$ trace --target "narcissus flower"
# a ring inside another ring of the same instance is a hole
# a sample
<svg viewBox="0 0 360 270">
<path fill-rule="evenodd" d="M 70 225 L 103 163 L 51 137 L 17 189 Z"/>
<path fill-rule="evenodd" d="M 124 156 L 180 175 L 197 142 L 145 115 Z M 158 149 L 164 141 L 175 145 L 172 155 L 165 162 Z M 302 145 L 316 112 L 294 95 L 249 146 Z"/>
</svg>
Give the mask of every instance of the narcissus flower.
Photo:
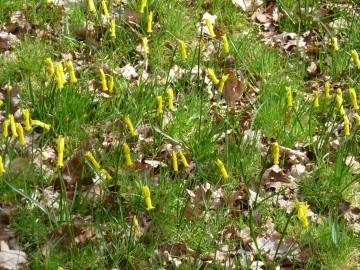
<svg viewBox="0 0 360 270">
<path fill-rule="evenodd" d="M 350 136 L 350 125 L 349 120 L 346 114 L 343 115 L 344 125 L 344 135 L 346 136 Z"/>
<path fill-rule="evenodd" d="M 355 113 L 353 116 L 354 119 L 356 124 L 359 125 L 360 125 L 360 117 L 358 113 Z"/>
<path fill-rule="evenodd" d="M 295 206 L 299 220 L 300 220 L 305 228 L 306 228 L 310 225 L 309 224 L 307 217 L 307 214 L 309 206 L 305 203 L 303 202 L 299 202 L 296 198 Z"/>
<path fill-rule="evenodd" d="M 106 76 L 103 69 L 101 67 L 99 70 L 100 76 L 102 87 L 102 89 L 104 92 L 108 91 L 107 81 Z"/>
<path fill-rule="evenodd" d="M 114 85 L 114 79 L 112 75 L 109 76 L 109 80 L 108 87 L 109 93 L 113 93 Z"/>
<path fill-rule="evenodd" d="M 26 143 L 24 135 L 24 132 L 23 128 L 20 123 L 16 123 L 16 129 L 19 139 L 20 144 L 23 145 Z"/>
<path fill-rule="evenodd" d="M 5 173 L 6 172 L 3 162 L 2 156 L 0 156 L 0 173 Z"/>
<path fill-rule="evenodd" d="M 133 164 L 131 157 L 130 149 L 127 143 L 124 143 L 123 146 L 123 153 L 125 157 L 125 160 L 126 166 L 131 167 Z"/>
<path fill-rule="evenodd" d="M 213 69 L 209 68 L 208 67 L 207 72 L 208 75 L 215 85 L 219 84 L 219 80 L 217 78 Z"/>
<path fill-rule="evenodd" d="M 187 55 L 186 46 L 185 42 L 181 40 L 178 40 L 179 45 L 180 49 L 180 53 L 181 57 L 182 60 L 186 60 L 187 59 Z"/>
<path fill-rule="evenodd" d="M 178 164 L 176 151 L 173 151 L 172 154 L 172 164 L 174 172 L 177 173 L 178 171 Z"/>
<path fill-rule="evenodd" d="M 146 207 L 147 207 L 146 210 L 149 211 L 155 208 L 152 204 L 150 190 L 148 186 L 144 186 L 143 189 L 143 194 L 145 199 Z"/>
<path fill-rule="evenodd" d="M 0 107 L 4 104 L 3 100 L 0 100 Z"/>
<path fill-rule="evenodd" d="M 52 61 L 51 58 L 46 58 L 45 62 L 46 62 L 48 72 L 51 78 L 55 73 L 55 69 Z"/>
<path fill-rule="evenodd" d="M 332 39 L 333 47 L 334 51 L 339 51 L 338 42 L 337 38 L 336 37 L 332 37 Z"/>
<path fill-rule="evenodd" d="M 63 161 L 64 155 L 65 139 L 63 137 L 59 137 L 57 141 L 57 166 L 58 168 L 62 168 L 64 166 Z"/>
<path fill-rule="evenodd" d="M 356 92 L 354 88 L 350 88 L 349 91 L 350 96 L 352 103 L 353 109 L 355 110 L 359 110 L 359 106 L 357 100 L 357 96 Z"/>
<path fill-rule="evenodd" d="M 110 15 L 108 10 L 107 5 L 105 0 L 101 0 L 101 4 L 103 12 L 105 16 L 105 17 L 110 18 Z"/>
<path fill-rule="evenodd" d="M 280 154 L 279 146 L 277 142 L 276 142 L 274 143 L 273 144 L 273 161 L 274 165 L 278 165 L 279 164 Z"/>
<path fill-rule="evenodd" d="M 213 24 L 212 26 L 211 22 L 209 18 L 206 18 L 205 21 L 206 24 L 209 32 L 210 37 L 213 38 L 216 36 L 213 29 Z"/>
<path fill-rule="evenodd" d="M 110 24 L 110 37 L 113 39 L 117 38 L 116 37 L 116 24 L 115 19 L 111 19 Z"/>
<path fill-rule="evenodd" d="M 58 62 L 56 65 L 55 76 L 56 74 L 57 85 L 58 89 L 62 89 L 63 88 L 66 81 L 64 73 L 63 66 L 61 62 Z"/>
<path fill-rule="evenodd" d="M 71 60 L 67 60 L 66 62 L 66 66 L 69 73 L 70 79 L 70 83 L 77 83 L 77 80 L 75 72 L 72 61 Z"/>
<path fill-rule="evenodd" d="M 157 105 L 157 112 L 158 114 L 162 114 L 163 112 L 163 107 L 162 96 L 158 96 L 156 97 Z"/>
<path fill-rule="evenodd" d="M 222 34 L 223 45 L 224 51 L 225 53 L 229 53 L 230 52 L 229 45 L 226 34 L 224 34 L 223 36 Z"/>
<path fill-rule="evenodd" d="M 318 91 L 314 91 L 313 93 L 314 97 L 314 108 L 319 108 L 319 95 Z"/>
<path fill-rule="evenodd" d="M 153 17 L 153 13 L 151 10 L 148 15 L 147 24 L 147 33 L 152 33 L 152 29 Z"/>
<path fill-rule="evenodd" d="M 215 162 L 219 169 L 224 179 L 228 179 L 229 177 L 227 172 L 223 163 L 219 158 L 218 160 L 215 161 L 217 162 Z"/>
<path fill-rule="evenodd" d="M 139 238 L 139 236 L 140 238 L 143 234 L 140 229 L 139 223 L 137 218 L 134 214 L 133 219 L 133 224 L 134 232 L 135 236 Z"/>
<path fill-rule="evenodd" d="M 168 106 L 170 111 L 173 111 L 174 110 L 173 99 L 174 96 L 172 88 L 170 88 L 167 90 Z"/>
<path fill-rule="evenodd" d="M 111 180 L 112 178 L 112 177 L 108 171 L 106 169 L 102 168 L 100 171 L 105 177 L 107 180 Z"/>
<path fill-rule="evenodd" d="M 189 167 L 189 165 L 185 156 L 182 150 L 180 148 L 178 151 L 178 155 L 179 154 L 182 161 L 184 167 Z"/>
<path fill-rule="evenodd" d="M 345 112 L 344 111 L 343 104 L 342 91 L 340 88 L 338 89 L 337 90 L 336 98 L 337 106 L 339 110 L 340 115 L 343 116 Z"/>
<path fill-rule="evenodd" d="M 292 108 L 293 106 L 293 100 L 292 89 L 290 87 L 286 87 L 287 97 L 287 106 L 288 108 Z"/>
<path fill-rule="evenodd" d="M 9 136 L 9 133 L 8 129 L 10 124 L 10 122 L 7 118 L 3 123 L 2 128 L 3 131 L 3 135 L 5 138 Z"/>
<path fill-rule="evenodd" d="M 134 128 L 131 120 L 128 116 L 124 118 L 124 121 L 128 128 L 131 135 L 132 136 L 134 137 L 137 136 L 137 133 Z"/>
<path fill-rule="evenodd" d="M 96 10 L 93 0 L 86 0 L 89 10 L 91 13 L 95 13 L 96 11 Z"/>
<path fill-rule="evenodd" d="M 142 0 L 141 3 L 140 9 L 140 13 L 144 13 L 145 8 L 147 4 L 147 0 Z"/>
<path fill-rule="evenodd" d="M 326 98 L 330 98 L 331 97 L 330 92 L 331 85 L 329 81 L 326 81 L 324 86 L 325 96 Z"/>
<path fill-rule="evenodd" d="M 93 155 L 90 151 L 87 151 L 85 154 L 85 155 L 87 158 L 97 170 L 100 170 L 101 168 L 100 164 L 97 161 Z"/>
<path fill-rule="evenodd" d="M 225 74 L 227 75 L 222 75 L 221 79 L 220 80 L 219 87 L 218 89 L 219 93 L 222 93 L 225 83 L 228 79 L 229 77 L 229 75 Z"/>
<path fill-rule="evenodd" d="M 9 116 L 10 126 L 10 127 L 12 134 L 13 137 L 18 137 L 17 131 L 16 129 L 16 125 L 14 117 L 11 113 Z"/>
<path fill-rule="evenodd" d="M 28 109 L 23 109 L 22 111 L 22 115 L 24 120 L 25 128 L 26 131 L 30 131 L 31 129 L 30 118 L 30 114 Z"/>
<path fill-rule="evenodd" d="M 49 129 L 50 131 L 51 125 L 49 124 L 47 124 L 41 121 L 37 120 L 31 120 L 31 125 L 36 127 L 40 127 L 48 131 Z"/>
<path fill-rule="evenodd" d="M 142 47 L 144 54 L 148 54 L 149 50 L 148 44 L 148 40 L 147 37 L 142 37 Z"/>
<path fill-rule="evenodd" d="M 360 70 L 360 61 L 359 56 L 356 50 L 352 50 L 351 53 L 353 60 L 358 69 Z"/>
</svg>

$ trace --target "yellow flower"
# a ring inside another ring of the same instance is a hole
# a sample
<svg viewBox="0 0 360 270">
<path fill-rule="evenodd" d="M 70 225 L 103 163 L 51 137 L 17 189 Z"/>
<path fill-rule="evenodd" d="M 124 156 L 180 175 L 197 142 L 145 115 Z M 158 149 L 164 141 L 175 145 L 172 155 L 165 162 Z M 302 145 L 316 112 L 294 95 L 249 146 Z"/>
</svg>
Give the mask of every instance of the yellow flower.
<svg viewBox="0 0 360 270">
<path fill-rule="evenodd" d="M 17 131 L 16 129 L 16 125 L 14 117 L 11 113 L 9 116 L 10 126 L 10 127 L 12 134 L 13 137 L 18 137 Z"/>
<path fill-rule="evenodd" d="M 280 154 L 279 146 L 277 142 L 276 141 L 273 145 L 273 159 L 274 165 L 278 165 L 279 164 Z"/>
<path fill-rule="evenodd" d="M 155 208 L 152 204 L 150 192 L 150 190 L 148 186 L 144 186 L 143 188 L 143 192 L 145 200 L 146 206 L 147 207 L 146 210 L 149 211 Z"/>
<path fill-rule="evenodd" d="M 313 93 L 314 97 L 314 108 L 319 108 L 319 96 L 318 91 L 314 91 Z"/>
<path fill-rule="evenodd" d="M 172 111 L 174 109 L 173 100 L 174 95 L 173 92 L 172 88 L 170 88 L 167 90 L 168 104 L 169 110 Z"/>
<path fill-rule="evenodd" d="M 229 45 L 226 34 L 225 33 L 222 37 L 223 43 L 224 52 L 227 53 L 229 53 L 230 52 Z"/>
<path fill-rule="evenodd" d="M 209 68 L 207 70 L 208 77 L 209 76 L 215 85 L 219 84 L 219 80 L 217 78 L 213 69 Z"/>
<path fill-rule="evenodd" d="M 95 13 L 96 11 L 96 10 L 93 0 L 86 0 L 89 10 L 91 13 Z"/>
<path fill-rule="evenodd" d="M 8 96 L 13 89 L 13 87 L 11 85 L 7 84 L 5 87 L 5 91 L 6 89 Z"/>
<path fill-rule="evenodd" d="M 71 60 L 67 60 L 66 62 L 66 66 L 69 73 L 70 79 L 70 83 L 77 83 L 77 79 L 75 73 L 75 72 L 72 61 Z"/>
<path fill-rule="evenodd" d="M 326 97 L 329 98 L 331 97 L 330 93 L 330 89 L 331 85 L 329 81 L 326 81 L 324 86 L 325 94 Z"/>
<path fill-rule="evenodd" d="M 149 50 L 148 44 L 148 40 L 147 37 L 142 37 L 142 46 L 144 54 L 148 54 Z"/>
<path fill-rule="evenodd" d="M 295 205 L 297 212 L 298 217 L 302 223 L 305 228 L 307 228 L 309 225 L 308 219 L 307 218 L 307 214 L 309 206 L 305 203 L 304 202 L 300 202 L 296 199 Z"/>
<path fill-rule="evenodd" d="M 116 24 L 115 19 L 111 19 L 110 26 L 110 30 L 111 32 L 110 37 L 113 39 L 117 38 L 116 37 Z"/>
<path fill-rule="evenodd" d="M 344 111 L 343 104 L 342 91 L 340 88 L 338 89 L 337 90 L 336 98 L 337 106 L 339 110 L 340 115 L 343 116 L 345 112 Z"/>
<path fill-rule="evenodd" d="M 64 268 L 59 266 L 57 270 L 64 270 Z"/>
<path fill-rule="evenodd" d="M 136 216 L 134 214 L 133 219 L 133 224 L 135 236 L 139 238 L 140 237 L 141 237 L 143 233 L 141 232 L 138 220 Z"/>
<path fill-rule="evenodd" d="M 153 13 L 151 10 L 148 15 L 147 26 L 147 33 L 152 33 L 152 29 L 153 17 Z"/>
<path fill-rule="evenodd" d="M 344 135 L 346 136 L 350 136 L 350 125 L 349 120 L 346 114 L 343 115 L 344 125 Z"/>
<path fill-rule="evenodd" d="M 105 169 L 104 168 L 99 171 L 104 175 L 107 180 L 111 180 L 112 178 L 112 177 L 109 172 Z"/>
<path fill-rule="evenodd" d="M 45 63 L 46 61 L 47 67 L 47 69 L 50 76 L 51 78 L 55 73 L 55 71 L 53 63 L 51 59 L 52 58 L 46 58 Z"/>
<path fill-rule="evenodd" d="M 353 109 L 355 110 L 359 110 L 359 106 L 357 100 L 357 96 L 356 92 L 354 88 L 350 88 L 349 91 L 350 96 L 352 103 Z"/>
<path fill-rule="evenodd" d="M 206 24 L 209 32 L 210 37 L 213 38 L 216 36 L 214 32 L 213 27 L 209 18 L 206 18 L 205 21 Z"/>
<path fill-rule="evenodd" d="M 3 123 L 2 130 L 3 128 L 3 135 L 5 138 L 9 136 L 9 132 L 8 130 L 10 123 L 10 122 L 7 118 Z"/>
<path fill-rule="evenodd" d="M 178 171 L 178 163 L 177 158 L 176 151 L 173 151 L 172 154 L 172 163 L 174 172 L 177 173 Z"/>
<path fill-rule="evenodd" d="M 189 165 L 185 156 L 182 150 L 180 148 L 178 151 L 178 155 L 179 154 L 182 161 L 184 167 L 189 167 Z"/>
<path fill-rule="evenodd" d="M 360 70 L 360 61 L 359 56 L 356 50 L 352 50 L 351 53 L 353 60 L 358 69 Z"/>
<path fill-rule="evenodd" d="M 109 81 L 108 85 L 109 93 L 113 93 L 114 85 L 114 79 L 112 75 L 109 76 Z"/>
<path fill-rule="evenodd" d="M 63 137 L 59 137 L 57 141 L 57 151 L 58 155 L 57 160 L 57 166 L 58 168 L 62 168 L 64 166 L 63 162 L 64 154 L 65 141 Z"/>
<path fill-rule="evenodd" d="M 224 179 L 228 179 L 229 177 L 227 172 L 223 163 L 219 158 L 217 161 L 216 159 L 216 164 L 218 167 Z"/>
<path fill-rule="evenodd" d="M 222 93 L 225 83 L 228 79 L 229 77 L 229 75 L 222 75 L 221 79 L 220 80 L 219 87 L 218 89 L 219 93 Z"/>
<path fill-rule="evenodd" d="M 57 85 L 58 89 L 62 89 L 63 88 L 66 81 L 65 78 L 63 67 L 61 62 L 58 62 L 56 65 L 55 76 L 56 74 Z"/>
<path fill-rule="evenodd" d="M 178 40 L 179 45 L 180 49 L 181 58 L 182 60 L 186 60 L 187 59 L 187 55 L 186 46 L 185 42 L 181 40 Z"/>
<path fill-rule="evenodd" d="M 333 47 L 334 51 L 339 51 L 338 42 L 338 41 L 336 37 L 332 37 Z"/>
<path fill-rule="evenodd" d="M 130 149 L 127 143 L 124 143 L 123 146 L 123 152 L 125 157 L 126 165 L 127 166 L 129 167 L 133 165 L 133 163 L 131 159 Z"/>
<path fill-rule="evenodd" d="M 3 100 L 0 99 L 0 107 L 4 104 Z"/>
<path fill-rule="evenodd" d="M 145 8 L 147 4 L 147 0 L 142 0 L 141 3 L 140 9 L 140 13 L 144 13 Z"/>
<path fill-rule="evenodd" d="M 131 135 L 132 136 L 134 137 L 137 136 L 137 133 L 134 128 L 130 118 L 128 116 L 124 118 L 124 121 L 128 128 Z"/>
<path fill-rule="evenodd" d="M 0 156 L 0 173 L 5 173 L 6 172 L 3 162 L 2 156 Z"/>
<path fill-rule="evenodd" d="M 360 117 L 358 113 L 355 113 L 353 116 L 354 119 L 357 125 L 360 125 Z"/>
<path fill-rule="evenodd" d="M 85 154 L 85 155 L 87 158 L 97 170 L 100 170 L 101 168 L 100 164 L 97 161 L 93 155 L 90 151 L 87 151 Z"/>
<path fill-rule="evenodd" d="M 102 68 L 99 69 L 99 70 L 101 81 L 102 86 L 102 90 L 105 92 L 108 91 L 106 76 Z"/>
<path fill-rule="evenodd" d="M 162 114 L 163 113 L 163 109 L 162 96 L 158 96 L 156 97 L 157 103 L 157 112 L 158 114 Z"/>
<path fill-rule="evenodd" d="M 20 123 L 16 123 L 16 127 L 17 133 L 19 137 L 19 141 L 21 145 L 24 145 L 26 143 L 24 135 L 24 131 L 23 128 Z"/>
<path fill-rule="evenodd" d="M 29 110 L 25 109 L 22 110 L 22 115 L 24 120 L 25 128 L 26 131 L 30 131 L 31 129 L 30 119 L 30 115 Z"/>
<path fill-rule="evenodd" d="M 40 127 L 46 130 L 50 130 L 51 126 L 50 124 L 47 124 L 41 121 L 37 120 L 31 120 L 31 125 L 36 127 Z"/>
<path fill-rule="evenodd" d="M 290 87 L 286 87 L 287 95 L 287 107 L 289 108 L 293 107 L 293 100 L 292 89 Z"/>
<path fill-rule="evenodd" d="M 105 17 L 110 18 L 110 15 L 107 7 L 106 2 L 107 1 L 103 0 L 101 2 L 102 9 L 104 13 Z"/>
</svg>

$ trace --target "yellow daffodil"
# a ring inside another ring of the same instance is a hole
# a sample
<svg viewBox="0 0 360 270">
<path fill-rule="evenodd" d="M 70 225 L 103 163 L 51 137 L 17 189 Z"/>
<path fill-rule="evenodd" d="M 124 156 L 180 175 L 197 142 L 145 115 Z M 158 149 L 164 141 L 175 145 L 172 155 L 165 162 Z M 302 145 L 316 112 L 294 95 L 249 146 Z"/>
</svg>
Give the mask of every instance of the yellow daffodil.
<svg viewBox="0 0 360 270">
<path fill-rule="evenodd" d="M 9 136 L 9 132 L 8 130 L 10 123 L 10 122 L 7 118 L 3 123 L 2 127 L 3 131 L 3 135 L 5 138 Z"/>
<path fill-rule="evenodd" d="M 331 85 L 329 81 L 326 81 L 324 86 L 325 96 L 326 98 L 330 98 L 331 97 L 330 92 Z"/>
<path fill-rule="evenodd" d="M 359 56 L 356 50 L 352 50 L 351 53 L 353 60 L 358 69 L 360 70 L 360 61 Z"/>
<path fill-rule="evenodd" d="M 101 0 L 101 4 L 103 12 L 106 18 L 110 18 L 110 16 L 107 5 L 105 0 Z"/>
<path fill-rule="evenodd" d="M 141 0 L 140 13 L 144 13 L 145 8 L 147 4 L 147 0 Z"/>
<path fill-rule="evenodd" d="M 67 60 L 66 62 L 66 66 L 69 73 L 70 79 L 70 83 L 77 83 L 77 80 L 75 72 L 72 61 L 71 60 Z"/>
<path fill-rule="evenodd" d="M 209 32 L 210 37 L 213 38 L 216 36 L 213 29 L 213 24 L 212 26 L 211 22 L 209 18 L 206 18 L 205 21 L 206 24 Z"/>
<path fill-rule="evenodd" d="M 22 111 L 22 115 L 24 120 L 25 128 L 26 131 L 30 131 L 31 129 L 30 118 L 30 114 L 28 109 L 23 109 Z"/>
<path fill-rule="evenodd" d="M 273 144 L 273 159 L 274 165 L 279 165 L 280 155 L 280 151 L 279 146 L 277 142 L 276 142 L 274 143 Z"/>
<path fill-rule="evenodd" d="M 228 79 L 229 77 L 229 75 L 225 74 L 227 75 L 222 75 L 221 79 L 220 80 L 219 87 L 218 89 L 219 93 L 222 93 L 225 83 Z"/>
<path fill-rule="evenodd" d="M 157 105 L 157 112 L 158 114 L 162 114 L 163 112 L 163 107 L 162 96 L 158 96 L 156 97 Z"/>
<path fill-rule="evenodd" d="M 113 93 L 114 85 L 114 79 L 112 75 L 109 76 L 109 80 L 108 87 L 109 93 Z"/>
<path fill-rule="evenodd" d="M 230 52 L 229 45 L 226 34 L 224 34 L 223 36 L 222 34 L 223 45 L 224 51 L 226 54 Z"/>
<path fill-rule="evenodd" d="M 0 107 L 4 104 L 3 100 L 0 99 Z"/>
<path fill-rule="evenodd" d="M 57 85 L 58 89 L 62 89 L 63 88 L 65 83 L 66 83 L 63 67 L 62 63 L 60 62 L 59 61 L 56 65 L 55 76 L 56 74 Z"/>
<path fill-rule="evenodd" d="M 174 109 L 174 104 L 173 100 L 174 96 L 172 88 L 170 88 L 167 90 L 168 106 L 170 111 L 173 111 Z"/>
<path fill-rule="evenodd" d="M 45 62 L 46 62 L 48 72 L 51 78 L 55 73 L 55 71 L 53 63 L 51 58 L 46 58 Z"/>
<path fill-rule="evenodd" d="M 143 233 L 141 232 L 138 220 L 136 216 L 134 214 L 133 219 L 133 224 L 134 232 L 135 236 L 139 238 L 141 237 Z"/>
<path fill-rule="evenodd" d="M 147 26 L 147 33 L 152 33 L 152 29 L 153 17 L 153 13 L 151 10 L 148 15 Z"/>
<path fill-rule="evenodd" d="M 128 128 L 131 135 L 132 136 L 134 137 L 137 136 L 137 133 L 134 128 L 131 120 L 128 116 L 124 118 L 124 121 Z"/>
<path fill-rule="evenodd" d="M 215 85 L 219 84 L 219 80 L 217 78 L 213 69 L 209 68 L 208 67 L 207 72 L 208 75 Z"/>
<path fill-rule="evenodd" d="M 149 51 L 148 42 L 148 41 L 147 37 L 142 37 L 142 48 L 145 55 L 147 55 Z"/>
<path fill-rule="evenodd" d="M 105 177 L 107 180 L 111 180 L 112 178 L 112 177 L 108 171 L 106 169 L 102 168 L 100 171 Z"/>
<path fill-rule="evenodd" d="M 319 108 L 319 96 L 318 91 L 314 91 L 313 93 L 314 97 L 314 108 Z"/>
<path fill-rule="evenodd" d="M 180 148 L 178 151 L 178 155 L 179 154 L 182 161 L 184 167 L 189 167 L 189 165 L 185 156 L 182 150 Z"/>
<path fill-rule="evenodd" d="M 180 49 L 180 53 L 181 57 L 182 60 L 186 60 L 187 59 L 187 55 L 186 46 L 185 42 L 181 40 L 178 40 L 179 45 Z"/>
<path fill-rule="evenodd" d="M 59 266 L 57 270 L 64 270 L 64 268 Z"/>
<path fill-rule="evenodd" d="M 37 120 L 31 120 L 31 125 L 36 127 L 40 127 L 48 131 L 49 129 L 50 131 L 51 125 L 49 124 L 47 124 L 41 121 Z"/>
<path fill-rule="evenodd" d="M 333 47 L 334 51 L 339 51 L 338 42 L 337 38 L 336 37 L 332 37 L 332 39 Z"/>
<path fill-rule="evenodd" d="M 172 154 L 172 164 L 174 172 L 177 173 L 178 171 L 178 162 L 177 158 L 176 151 L 173 151 Z"/>
<path fill-rule="evenodd" d="M 62 168 L 64 165 L 63 163 L 64 155 L 65 139 L 63 137 L 59 137 L 57 141 L 57 166 L 58 168 Z"/>
<path fill-rule="evenodd" d="M 85 154 L 85 155 L 87 158 L 97 170 L 100 170 L 101 168 L 100 164 L 97 161 L 93 155 L 90 151 L 87 151 Z"/>
<path fill-rule="evenodd" d="M 155 208 L 152 204 L 150 190 L 148 186 L 144 186 L 143 188 L 143 192 L 145 200 L 146 206 L 147 207 L 146 210 L 149 211 Z"/>
<path fill-rule="evenodd" d="M 302 223 L 305 228 L 306 228 L 310 225 L 309 224 L 307 217 L 307 214 L 309 206 L 305 203 L 304 202 L 300 202 L 296 199 L 295 205 L 297 212 L 297 214 L 299 219 Z"/>
<path fill-rule="evenodd" d="M 354 119 L 356 124 L 359 125 L 360 125 L 360 117 L 358 113 L 355 113 L 353 116 Z"/>
<path fill-rule="evenodd" d="M 10 94 L 10 93 L 13 89 L 14 88 L 10 85 L 8 83 L 5 87 L 5 89 L 8 95 Z"/>
<path fill-rule="evenodd" d="M 218 167 L 224 179 L 228 179 L 229 177 L 227 172 L 223 163 L 219 158 L 217 161 L 216 159 L 216 164 Z"/>
<path fill-rule="evenodd" d="M 338 89 L 337 90 L 336 98 L 337 106 L 339 110 L 340 115 L 343 116 L 345 112 L 344 111 L 343 104 L 342 91 L 340 88 Z"/>
<path fill-rule="evenodd" d="M 24 131 L 22 125 L 20 123 L 16 123 L 16 129 L 19 139 L 20 144 L 23 145 L 26 143 L 24 135 Z"/>
<path fill-rule="evenodd" d="M 346 136 L 350 136 L 350 125 L 349 120 L 346 114 L 343 115 L 344 125 L 344 135 Z"/>
<path fill-rule="evenodd" d="M 350 96 L 352 103 L 353 109 L 355 110 L 359 110 L 359 106 L 357 100 L 357 96 L 356 92 L 354 88 L 350 88 L 349 91 Z"/>
<path fill-rule="evenodd" d="M 13 137 L 18 137 L 17 131 L 16 129 L 16 125 L 14 116 L 11 114 L 9 115 L 10 127 L 12 134 Z"/>
<path fill-rule="evenodd" d="M 293 106 L 293 100 L 292 89 L 290 87 L 286 87 L 287 95 L 287 106 L 288 108 L 292 108 Z"/>
<path fill-rule="evenodd" d="M 96 10 L 93 0 L 86 0 L 89 10 L 91 13 L 95 13 L 96 11 Z"/>
<path fill-rule="evenodd" d="M 126 166 L 131 167 L 133 164 L 131 157 L 130 149 L 127 143 L 124 143 L 123 146 L 123 151 L 125 158 Z"/>
<path fill-rule="evenodd" d="M 0 156 L 0 172 L 1 174 L 6 172 L 3 161 L 2 156 Z"/>
<path fill-rule="evenodd" d="M 108 91 L 107 81 L 106 76 L 103 69 L 101 67 L 99 70 L 100 76 L 102 87 L 102 89 L 104 92 Z"/>
<path fill-rule="evenodd" d="M 110 24 L 110 33 L 111 31 L 110 37 L 113 39 L 117 38 L 116 37 L 116 24 L 115 19 L 111 19 Z"/>
</svg>

